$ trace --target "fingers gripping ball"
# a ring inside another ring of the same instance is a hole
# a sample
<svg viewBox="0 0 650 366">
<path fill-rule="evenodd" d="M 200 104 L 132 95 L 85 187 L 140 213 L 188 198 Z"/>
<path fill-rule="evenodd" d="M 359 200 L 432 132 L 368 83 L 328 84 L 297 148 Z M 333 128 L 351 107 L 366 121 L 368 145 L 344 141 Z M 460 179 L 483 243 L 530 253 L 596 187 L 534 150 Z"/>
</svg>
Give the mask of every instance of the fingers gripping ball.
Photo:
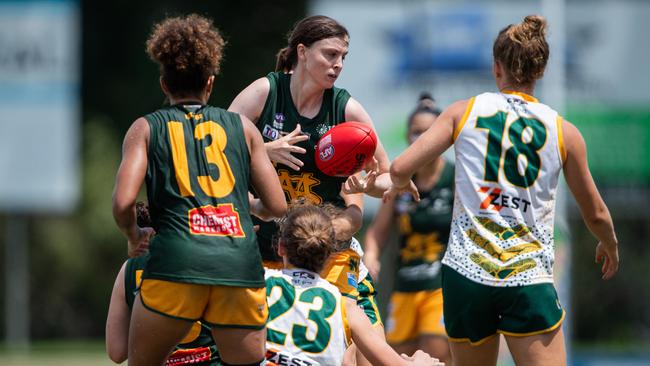
<svg viewBox="0 0 650 366">
<path fill-rule="evenodd" d="M 377 144 L 377 136 L 373 130 L 369 125 L 358 122 L 344 122 L 334 127 L 321 137 L 316 146 L 315 157 L 316 164 L 319 170 L 330 176 L 347 177 L 361 171 L 364 167 L 373 157 Z"/>
</svg>

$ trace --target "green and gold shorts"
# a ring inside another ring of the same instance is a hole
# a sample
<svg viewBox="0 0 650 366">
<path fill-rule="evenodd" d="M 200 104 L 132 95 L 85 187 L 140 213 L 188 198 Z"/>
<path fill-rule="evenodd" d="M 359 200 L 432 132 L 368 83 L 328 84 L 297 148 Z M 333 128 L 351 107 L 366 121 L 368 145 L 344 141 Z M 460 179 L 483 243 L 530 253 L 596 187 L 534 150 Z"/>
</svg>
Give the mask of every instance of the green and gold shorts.
<svg viewBox="0 0 650 366">
<path fill-rule="evenodd" d="M 473 345 L 479 345 L 498 333 L 510 336 L 529 336 L 551 332 L 561 325 L 565 315 L 565 311 L 560 304 L 556 291 L 553 285 L 549 283 L 512 287 L 496 287 L 484 285 L 468 279 L 449 267 L 443 265 L 442 272 L 442 281 L 444 304 L 444 316 L 445 328 L 451 342 L 469 342 Z"/>
</svg>

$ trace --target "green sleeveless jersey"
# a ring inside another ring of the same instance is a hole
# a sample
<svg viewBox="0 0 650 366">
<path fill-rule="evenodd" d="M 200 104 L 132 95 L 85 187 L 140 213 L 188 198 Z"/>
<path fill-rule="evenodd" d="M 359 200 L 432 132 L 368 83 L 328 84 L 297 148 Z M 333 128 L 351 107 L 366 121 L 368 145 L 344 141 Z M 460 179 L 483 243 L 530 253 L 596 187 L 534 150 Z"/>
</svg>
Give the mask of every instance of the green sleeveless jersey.
<svg viewBox="0 0 650 366">
<path fill-rule="evenodd" d="M 294 104 L 291 96 L 290 87 L 291 74 L 279 72 L 272 72 L 267 75 L 270 85 L 270 90 L 257 125 L 266 142 L 275 140 L 289 133 L 295 129 L 297 124 L 301 124 L 301 131 L 309 136 L 309 140 L 296 144 L 306 150 L 306 154 L 293 154 L 304 163 L 300 171 L 296 171 L 282 164 L 276 164 L 275 168 L 286 197 L 287 202 L 300 197 L 305 197 L 315 203 L 330 203 L 343 207 L 344 203 L 340 193 L 342 185 L 347 178 L 327 176 L 316 167 L 315 160 L 315 151 L 316 145 L 321 136 L 334 126 L 345 121 L 345 108 L 351 95 L 346 90 L 335 87 L 325 90 L 320 110 L 314 118 L 307 118 L 300 115 Z M 257 235 L 262 255 L 265 260 L 280 260 L 272 247 L 272 239 L 279 229 L 275 223 L 269 223 L 256 220 L 260 225 Z"/>
<path fill-rule="evenodd" d="M 250 157 L 239 115 L 211 106 L 188 106 L 177 105 L 164 108 L 145 116 L 150 126 L 150 136 L 146 182 L 150 214 L 156 234 L 150 243 L 150 258 L 143 277 L 178 282 L 212 285 L 221 285 L 259 288 L 264 286 L 264 273 L 249 211 L 248 190 L 250 178 Z"/>
<path fill-rule="evenodd" d="M 182 343 L 177 345 L 174 351 L 168 358 L 165 365 L 170 366 L 190 365 L 217 366 L 222 364 L 217 349 L 216 344 L 212 338 L 210 326 L 197 322 L 190 331 Z M 126 264 L 124 276 L 125 294 L 125 299 L 129 309 L 132 309 L 136 293 L 139 287 L 141 276 L 149 257 L 149 255 L 129 259 Z"/>
<path fill-rule="evenodd" d="M 399 195 L 395 203 L 395 213 L 398 220 L 400 249 L 397 261 L 397 272 L 395 278 L 395 291 L 404 292 L 411 292 L 437 289 L 441 287 L 441 280 L 440 276 L 441 262 L 448 241 L 452 215 L 454 191 L 454 167 L 452 163 L 446 161 L 438 181 L 430 191 L 426 192 L 420 191 L 421 202 L 415 202 L 410 194 Z"/>
</svg>

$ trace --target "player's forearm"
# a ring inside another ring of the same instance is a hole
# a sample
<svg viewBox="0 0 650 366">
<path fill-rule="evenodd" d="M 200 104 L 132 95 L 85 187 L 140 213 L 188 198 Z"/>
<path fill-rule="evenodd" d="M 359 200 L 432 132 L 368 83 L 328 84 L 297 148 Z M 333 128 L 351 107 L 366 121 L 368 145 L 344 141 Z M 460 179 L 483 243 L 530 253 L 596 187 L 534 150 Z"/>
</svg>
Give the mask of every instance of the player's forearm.
<svg viewBox="0 0 650 366">
<path fill-rule="evenodd" d="M 391 164 L 390 169 L 390 180 L 396 188 L 401 188 L 405 187 L 409 184 L 411 177 L 413 173 L 407 169 L 407 167 L 402 162 L 401 155 Z"/>
<path fill-rule="evenodd" d="M 359 207 L 353 205 L 347 207 L 339 217 L 333 219 L 332 223 L 335 229 L 336 235 L 336 239 L 340 241 L 345 241 L 350 239 L 357 232 L 361 229 L 362 225 L 362 213 Z"/>
<path fill-rule="evenodd" d="M 113 198 L 113 213 L 114 219 L 119 229 L 128 237 L 132 237 L 137 231 L 137 223 L 136 208 L 135 201 L 131 202 L 125 202 L 117 198 Z"/>
<path fill-rule="evenodd" d="M 364 240 L 364 258 L 375 260 L 379 260 L 383 251 L 383 249 L 386 237 L 381 236 L 385 240 L 378 240 L 378 232 L 372 227 L 367 230 Z"/>
<path fill-rule="evenodd" d="M 609 245 L 617 245 L 618 243 L 616 236 L 612 219 L 608 209 L 603 204 L 594 214 L 588 215 L 584 215 L 583 219 L 592 234 L 602 242 Z"/>
</svg>

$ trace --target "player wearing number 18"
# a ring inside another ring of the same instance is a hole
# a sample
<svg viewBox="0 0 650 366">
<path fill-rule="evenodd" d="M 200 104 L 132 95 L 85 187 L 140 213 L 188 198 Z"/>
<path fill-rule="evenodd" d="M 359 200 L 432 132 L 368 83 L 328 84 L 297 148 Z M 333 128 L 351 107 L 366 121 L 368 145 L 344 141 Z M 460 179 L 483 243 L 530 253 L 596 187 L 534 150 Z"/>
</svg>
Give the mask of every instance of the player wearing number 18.
<svg viewBox="0 0 650 366">
<path fill-rule="evenodd" d="M 589 172 L 584 141 L 578 130 L 549 107 L 533 97 L 535 82 L 542 77 L 550 50 L 545 38 L 546 20 L 540 16 L 527 16 L 521 23 L 507 26 L 498 34 L 493 46 L 493 74 L 500 92 L 488 92 L 453 104 L 443 112 L 429 129 L 392 163 L 390 171 L 393 187 L 386 193 L 390 197 L 401 190 L 415 171 L 454 144 L 456 160 L 455 201 L 448 249 L 443 259 L 442 280 L 445 324 L 455 365 L 471 365 L 482 359 L 484 365 L 496 364 L 500 332 L 504 335 L 517 365 L 562 365 L 567 363 L 561 324 L 565 316 L 553 285 L 552 267 L 554 259 L 553 236 L 554 205 L 559 174 L 563 171 L 568 185 L 576 200 L 586 224 L 600 242 L 596 247 L 596 261 L 604 261 L 602 268 L 603 279 L 610 279 L 618 270 L 618 245 L 611 218 Z"/>
<path fill-rule="evenodd" d="M 128 356 L 130 365 L 160 365 L 198 319 L 210 325 L 224 364 L 255 364 L 263 361 L 267 309 L 263 268 L 249 211 L 272 217 L 284 214 L 286 207 L 284 195 L 255 126 L 247 118 L 207 104 L 222 55 L 223 40 L 211 21 L 198 15 L 169 18 L 156 25 L 147 43 L 147 53 L 161 66 L 160 84 L 171 105 L 136 120 L 124 138 L 123 157 L 117 176 L 113 200 L 113 210 L 116 221 L 129 240 L 129 253 L 132 257 L 145 249 L 154 230 L 149 249 L 150 257 L 145 268 L 139 292 L 134 301 L 130 327 Z M 135 199 L 145 180 L 153 228 L 138 228 L 135 218 Z M 260 200 L 250 207 L 247 190 L 251 184 L 259 194 Z"/>
</svg>

